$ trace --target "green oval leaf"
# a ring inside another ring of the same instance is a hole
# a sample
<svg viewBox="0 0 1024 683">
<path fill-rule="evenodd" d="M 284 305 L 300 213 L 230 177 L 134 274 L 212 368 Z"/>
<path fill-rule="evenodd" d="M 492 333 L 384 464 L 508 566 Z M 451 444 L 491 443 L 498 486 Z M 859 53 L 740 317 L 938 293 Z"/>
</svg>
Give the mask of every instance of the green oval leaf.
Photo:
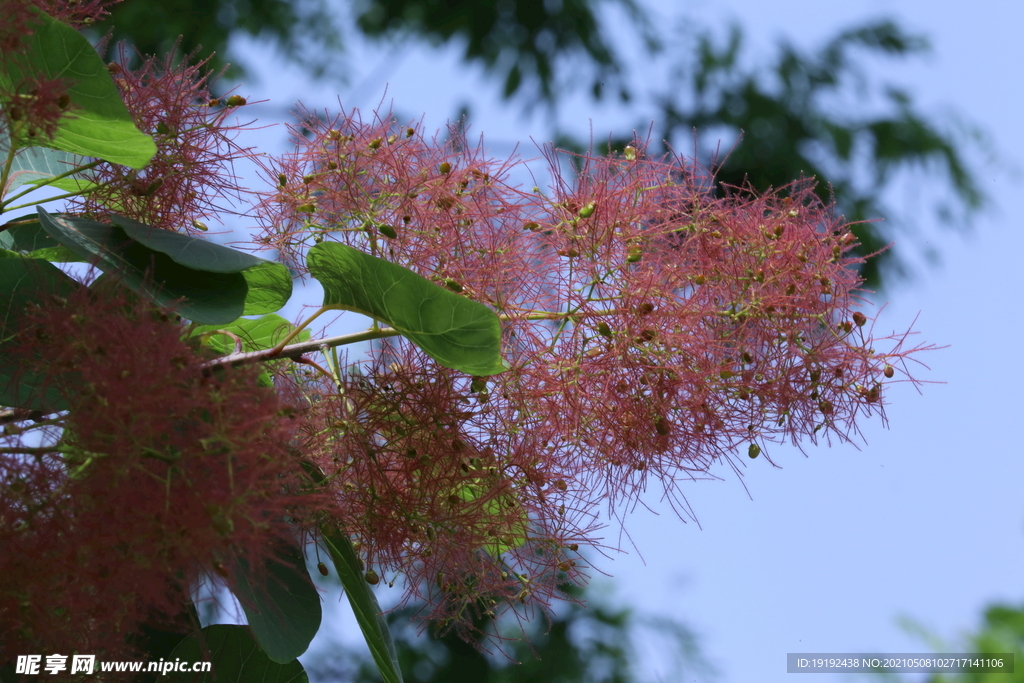
<svg viewBox="0 0 1024 683">
<path fill-rule="evenodd" d="M 308 683 L 308 678 L 300 662 L 293 660 L 286 663 L 275 662 L 261 648 L 247 627 L 235 625 L 210 625 L 191 635 L 179 644 L 162 664 L 169 666 L 178 663 L 191 664 L 210 661 L 211 670 L 207 672 L 169 671 L 159 679 L 177 683 Z"/>
<path fill-rule="evenodd" d="M 210 241 L 155 228 L 126 217 L 114 216 L 110 219 L 131 238 L 153 250 L 167 255 L 178 264 L 193 269 L 215 273 L 241 273 L 246 282 L 247 291 L 242 315 L 258 315 L 271 313 L 280 309 L 288 302 L 292 293 L 292 280 L 286 265 L 266 260 Z"/>
<path fill-rule="evenodd" d="M 497 315 L 487 307 L 437 285 L 408 269 L 339 243 L 326 242 L 313 246 L 306 259 L 310 274 L 323 284 L 324 306 L 362 313 L 390 325 L 416 344 L 442 365 L 474 375 L 483 376 L 501 373 L 507 368 L 500 355 L 501 329 Z"/>
<path fill-rule="evenodd" d="M 245 560 L 239 558 L 236 584 L 232 587 L 247 616 L 249 627 L 268 657 L 277 663 L 287 663 L 304 653 L 320 626 L 322 615 L 319 595 L 309 576 L 302 551 L 295 546 L 283 546 L 277 549 L 275 558 L 266 562 L 261 573 L 254 573 Z"/>
<path fill-rule="evenodd" d="M 230 322 L 243 314 L 247 288 L 244 277 L 238 273 L 215 273 L 188 268 L 177 263 L 167 255 L 153 250 L 128 237 L 121 228 L 71 216 L 54 216 L 39 208 L 41 225 L 50 236 L 105 272 L 113 274 L 128 288 L 148 295 L 161 305 L 173 309 L 188 319 L 205 323 Z"/>
<path fill-rule="evenodd" d="M 242 351 L 247 352 L 269 349 L 275 346 L 294 329 L 293 325 L 284 318 L 276 314 L 268 314 L 255 319 L 241 318 L 230 323 L 221 325 L 202 325 L 192 328 L 192 336 L 206 335 L 205 344 L 220 353 L 227 354 L 235 351 L 235 342 L 229 336 L 215 333 L 223 331 L 237 335 L 241 341 Z M 310 337 L 309 330 L 302 330 L 297 337 L 296 341 L 304 341 Z"/>
<path fill-rule="evenodd" d="M 0 249 L 6 249 L 32 258 L 43 259 L 53 262 L 69 262 L 82 261 L 82 258 L 52 238 L 43 228 L 36 213 L 31 213 L 14 219 L 4 224 L 3 229 L 0 233 Z"/>
<path fill-rule="evenodd" d="M 53 215 L 39 208 L 40 222 L 47 234 L 83 258 L 106 272 L 115 274 L 129 288 L 147 294 L 159 303 L 175 310 L 188 319 L 199 323 L 220 324 L 232 322 L 242 315 L 268 313 L 278 309 L 286 303 L 291 293 L 291 279 L 285 266 L 200 239 L 156 229 L 126 218 L 114 217 L 116 225 L 109 225 L 71 216 Z"/>
<path fill-rule="evenodd" d="M 67 152 L 43 147 L 25 147 L 16 151 L 10 171 L 8 192 L 24 184 L 41 185 L 49 185 L 70 191 L 78 191 L 91 184 L 79 175 L 73 175 L 56 180 L 52 179 L 69 172 L 85 163 L 83 159 Z M 10 142 L 5 130 L 0 126 L 0 151 L 7 152 Z"/>
<path fill-rule="evenodd" d="M 0 90 L 7 92 L 27 76 L 36 75 L 49 79 L 62 78 L 69 82 L 68 93 L 72 106 L 61 120 L 53 140 L 31 140 L 31 146 L 42 146 L 140 169 L 146 166 L 157 150 L 153 139 L 138 129 L 103 61 L 86 38 L 73 28 L 41 12 L 37 12 L 39 19 L 32 27 L 32 35 L 26 38 L 24 52 L 5 60 L 0 71 Z M 27 140 L 13 140 L 18 147 L 28 146 Z"/>
<path fill-rule="evenodd" d="M 238 337 L 241 342 L 242 352 L 249 352 L 273 348 L 294 329 L 293 325 L 277 314 L 268 314 L 255 319 L 242 318 L 224 325 L 204 325 L 193 327 L 191 333 L 193 337 L 202 336 L 202 343 L 219 354 L 230 354 L 236 350 L 236 341 L 224 331 Z M 260 364 L 262 369 L 257 380 L 263 386 L 274 387 L 273 379 L 267 369 L 291 361 L 266 361 Z M 304 328 L 296 337 L 296 341 L 307 341 L 312 334 Z"/>
</svg>

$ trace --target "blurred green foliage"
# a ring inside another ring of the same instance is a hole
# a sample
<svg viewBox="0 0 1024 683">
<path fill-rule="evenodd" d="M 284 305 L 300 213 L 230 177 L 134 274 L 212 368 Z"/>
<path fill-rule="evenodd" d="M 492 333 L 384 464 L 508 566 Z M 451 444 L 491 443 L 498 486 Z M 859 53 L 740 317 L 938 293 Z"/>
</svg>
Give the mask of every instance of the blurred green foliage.
<svg viewBox="0 0 1024 683">
<path fill-rule="evenodd" d="M 602 598 L 590 594 L 587 607 L 569 602 L 550 622 L 538 618 L 525 625 L 527 638 L 523 640 L 518 621 L 503 621 L 509 640 L 491 642 L 482 635 L 494 626 L 485 616 L 475 620 L 476 637 L 468 643 L 453 632 L 438 637 L 423 628 L 414 618 L 418 608 L 414 606 L 388 613 L 387 619 L 397 648 L 405 683 L 637 683 L 643 679 L 637 665 L 644 659 L 633 643 L 644 642 L 644 651 L 660 650 L 669 656 L 660 663 L 671 661 L 676 669 L 668 680 L 707 681 L 715 679 L 714 667 L 700 656 L 696 635 L 677 620 L 638 617 L 629 610 L 610 607 Z M 304 662 L 312 680 L 369 683 L 380 681 L 380 675 L 363 647 L 342 656 Z M 563 586 L 572 598 L 583 598 L 583 591 L 571 586 Z"/>
<path fill-rule="evenodd" d="M 842 31 L 816 51 L 803 51 L 783 41 L 774 54 L 743 60 L 743 32 L 735 25 L 725 37 L 692 23 L 673 36 L 659 29 L 635 0 L 356 0 L 351 4 L 320 0 L 165 0 L 159 3 L 126 0 L 112 8 L 113 42 L 126 40 L 145 54 L 165 52 L 177 45 L 181 54 L 217 52 L 210 66 L 226 65 L 232 36 L 246 34 L 277 46 L 283 59 L 303 66 L 314 76 L 344 81 L 358 55 L 345 55 L 345 36 L 358 32 L 373 38 L 461 44 L 466 63 L 479 65 L 499 83 L 501 94 L 526 108 L 562 106 L 568 96 L 586 85 L 594 102 L 612 98 L 636 116 L 637 130 L 646 131 L 655 120 L 652 152 L 663 151 L 660 140 L 685 150 L 698 130 L 703 150 L 715 147 L 714 139 L 741 140 L 726 156 L 716 176 L 721 183 L 768 191 L 800 178 L 817 178 L 822 199 L 834 199 L 847 221 L 885 220 L 858 224 L 862 255 L 877 253 L 898 237 L 900 249 L 886 251 L 862 268 L 870 289 L 910 272 L 898 254 L 909 253 L 908 237 L 919 218 L 885 200 L 895 178 L 920 178 L 932 209 L 946 222 L 961 229 L 986 201 L 971 168 L 983 136 L 955 118 L 926 115 L 909 91 L 878 81 L 864 66 L 919 57 L 928 50 L 927 41 L 890 21 L 879 21 Z M 560 146 L 581 151 L 589 144 L 574 131 L 555 131 Z M 663 57 L 670 66 L 668 79 L 653 78 L 649 67 Z M 631 67 L 621 48 L 627 45 L 641 56 L 638 67 Z M 612 141 L 620 149 L 630 141 L 623 136 Z"/>
<path fill-rule="evenodd" d="M 907 630 L 918 635 L 936 653 L 968 653 L 986 655 L 1013 654 L 1013 673 L 994 672 L 982 673 L 943 673 L 929 674 L 924 680 L 916 677 L 912 681 L 924 683 L 1024 683 L 1024 605 L 994 604 L 985 609 L 982 623 L 976 632 L 965 634 L 960 642 L 954 644 L 946 643 L 915 622 L 906 621 L 904 625 Z M 885 680 L 889 683 L 909 683 L 912 679 L 894 674 L 878 674 L 870 676 L 873 681 Z"/>
</svg>

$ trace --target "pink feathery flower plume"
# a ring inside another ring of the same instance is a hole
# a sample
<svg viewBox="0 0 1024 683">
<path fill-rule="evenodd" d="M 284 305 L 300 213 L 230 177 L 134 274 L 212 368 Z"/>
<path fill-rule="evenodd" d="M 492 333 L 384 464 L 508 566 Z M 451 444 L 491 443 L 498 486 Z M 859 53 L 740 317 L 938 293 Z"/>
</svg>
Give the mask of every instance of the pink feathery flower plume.
<svg viewBox="0 0 1024 683">
<path fill-rule="evenodd" d="M 24 316 L 12 353 L 25 359 L 23 368 L 41 367 L 29 360 L 45 357 L 40 396 L 58 394 L 70 408 L 68 413 L 39 416 L 41 423 L 7 423 L 0 438 L 0 590 L 0 656 L 9 659 L 26 652 L 91 652 L 113 660 L 134 655 L 125 635 L 137 632 L 141 624 L 159 625 L 172 620 L 190 603 L 189 591 L 204 575 L 233 584 L 241 557 L 256 569 L 272 558 L 276 542 L 290 541 L 313 521 L 311 509 L 326 504 L 308 491 L 293 443 L 299 437 L 297 412 L 273 389 L 258 386 L 255 372 L 241 368 L 213 374 L 203 368 L 204 356 L 182 338 L 183 328 L 167 313 L 120 292 L 82 288 L 72 296 L 45 298 Z"/>
<path fill-rule="evenodd" d="M 69 200 L 69 212 L 103 221 L 111 214 L 123 215 L 160 229 L 193 234 L 207 229 L 203 220 L 220 213 L 234 211 L 233 203 L 246 193 L 234 171 L 234 162 L 249 157 L 251 151 L 236 144 L 234 137 L 248 126 L 232 119 L 247 102 L 238 94 L 216 99 L 210 93 L 211 78 L 204 70 L 207 59 L 190 65 L 188 56 L 179 63 L 173 51 L 163 58 L 146 57 L 138 68 L 128 70 L 129 56 L 123 47 L 119 60 L 108 67 L 138 128 L 152 136 L 158 150 L 144 170 L 136 170 L 110 163 L 102 163 L 93 170 L 90 178 L 98 189 Z"/>
<path fill-rule="evenodd" d="M 463 629 L 475 615 L 546 604 L 560 582 L 585 578 L 579 547 L 600 547 L 595 518 L 602 505 L 615 517 L 630 509 L 653 481 L 686 511 L 679 487 L 682 481 L 707 477 L 719 461 L 740 472 L 739 451 L 755 459 L 773 443 L 849 439 L 857 433 L 857 419 L 883 414 L 884 388 L 899 375 L 912 382 L 905 360 L 925 347 L 905 348 L 907 333 L 875 338 L 859 290 L 854 236 L 807 180 L 761 196 L 741 188 L 716 188 L 713 176 L 683 158 L 651 159 L 636 142 L 621 156 L 578 156 L 578 173 L 566 178 L 559 151 L 547 151 L 554 179 L 552 194 L 523 193 L 508 182 L 516 161 L 493 161 L 456 134 L 442 143 L 380 116 L 368 123 L 346 114 L 329 120 L 307 115 L 295 137 L 297 150 L 264 169 L 274 186 L 259 205 L 264 243 L 297 260 L 311 244 L 334 239 L 375 254 L 493 308 L 503 320 L 507 372 L 489 378 L 472 377 L 441 367 L 399 337 L 376 348 L 358 372 L 321 391 L 311 451 L 334 485 L 339 525 L 357 539 L 375 580 L 405 580 L 407 598 L 420 594 L 441 624 Z"/>
</svg>

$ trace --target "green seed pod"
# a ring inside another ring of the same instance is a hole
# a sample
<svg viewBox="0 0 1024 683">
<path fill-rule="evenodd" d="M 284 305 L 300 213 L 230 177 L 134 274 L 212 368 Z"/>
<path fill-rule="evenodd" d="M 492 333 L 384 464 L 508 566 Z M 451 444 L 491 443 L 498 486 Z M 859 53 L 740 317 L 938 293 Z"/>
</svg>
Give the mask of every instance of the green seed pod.
<svg viewBox="0 0 1024 683">
<path fill-rule="evenodd" d="M 451 278 L 445 278 L 444 285 L 449 289 L 457 293 L 462 293 L 463 289 L 462 285 L 457 281 Z"/>
<path fill-rule="evenodd" d="M 380 581 L 378 574 L 374 570 L 370 569 L 365 574 L 365 579 L 368 584 L 373 585 L 377 585 Z"/>
<path fill-rule="evenodd" d="M 761 449 L 756 443 L 751 443 L 748 448 L 748 457 L 752 459 L 757 458 L 761 451 Z"/>
<path fill-rule="evenodd" d="M 196 229 L 204 232 L 208 231 L 208 226 L 201 221 L 197 219 L 192 219 L 192 226 Z"/>
<path fill-rule="evenodd" d="M 596 210 L 596 202 L 591 202 L 580 209 L 578 213 L 579 217 L 584 218 L 588 218 L 594 214 Z"/>
<path fill-rule="evenodd" d="M 322 576 L 328 576 L 329 571 L 325 563 L 321 561 L 317 563 L 317 568 L 319 572 Z"/>
<path fill-rule="evenodd" d="M 392 239 L 397 237 L 397 233 L 394 227 L 386 224 L 378 225 L 378 229 L 381 234 L 387 237 Z"/>
<path fill-rule="evenodd" d="M 440 173 L 445 174 L 450 173 L 452 168 L 449 162 L 445 161 L 439 165 L 439 169 Z"/>
<path fill-rule="evenodd" d="M 631 145 L 627 145 L 624 149 L 624 155 L 627 160 L 631 161 L 635 161 L 637 158 L 637 149 Z"/>
<path fill-rule="evenodd" d="M 229 107 L 234 107 L 241 106 L 247 104 L 247 100 L 243 97 L 238 95 L 233 95 L 228 97 L 225 104 Z"/>
<path fill-rule="evenodd" d="M 655 421 L 655 429 L 658 435 L 663 436 L 668 436 L 671 432 L 671 423 L 666 418 L 659 416 Z"/>
<path fill-rule="evenodd" d="M 278 176 L 278 183 L 279 187 L 284 188 L 287 184 L 287 180 L 286 176 L 282 173 L 281 172 Z"/>
<path fill-rule="evenodd" d="M 599 334 L 605 337 L 611 337 L 612 333 L 610 328 L 606 322 L 600 321 L 597 326 L 597 330 Z"/>
<path fill-rule="evenodd" d="M 415 130 L 410 127 L 406 129 L 405 134 L 407 138 L 411 137 L 415 134 Z"/>
<path fill-rule="evenodd" d="M 305 203 L 296 207 L 296 212 L 307 213 L 314 213 L 316 209 L 315 203 Z"/>
<path fill-rule="evenodd" d="M 477 392 L 486 391 L 487 385 L 487 381 L 486 377 L 474 376 L 471 381 L 470 390 L 472 392 Z"/>
<path fill-rule="evenodd" d="M 640 247 L 633 246 L 629 248 L 627 254 L 626 263 L 634 263 L 638 262 L 642 259 L 643 253 Z"/>
<path fill-rule="evenodd" d="M 368 145 L 370 149 L 374 150 L 379 149 L 383 142 L 382 138 L 378 137 L 370 141 Z"/>
</svg>

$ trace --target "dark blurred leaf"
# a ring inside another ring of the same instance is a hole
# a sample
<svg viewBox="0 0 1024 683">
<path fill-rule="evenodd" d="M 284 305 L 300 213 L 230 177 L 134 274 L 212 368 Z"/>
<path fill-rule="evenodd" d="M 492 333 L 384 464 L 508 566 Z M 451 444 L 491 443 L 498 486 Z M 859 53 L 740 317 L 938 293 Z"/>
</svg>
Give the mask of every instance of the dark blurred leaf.
<svg viewBox="0 0 1024 683">
<path fill-rule="evenodd" d="M 629 84 L 622 76 L 622 64 L 612 47 L 626 32 L 630 42 L 656 48 L 657 40 L 636 0 L 611 0 L 607 4 L 616 6 L 631 19 L 612 36 L 598 21 L 598 4 L 592 0 L 562 0 L 556 3 L 533 0 L 359 0 L 354 7 L 358 29 L 370 37 L 406 39 L 411 35 L 428 42 L 462 41 L 465 61 L 480 64 L 509 87 L 508 96 L 527 90 L 525 101 L 555 102 L 561 93 L 556 80 L 559 64 L 575 61 L 575 71 L 579 70 L 579 57 L 594 68 L 597 79 L 625 87 Z M 278 44 L 287 59 L 320 76 L 345 81 L 346 70 L 343 52 L 341 11 L 326 0 L 295 3 L 290 0 L 169 0 L 157 4 L 140 0 L 126 0 L 112 7 L 107 25 L 113 25 L 113 41 L 128 40 L 144 54 L 169 52 L 181 35 L 180 51 L 189 54 L 202 47 L 203 55 L 217 53 L 211 65 L 216 71 L 227 64 L 229 37 L 239 33 Z"/>
<path fill-rule="evenodd" d="M 39 355 L 29 367 L 24 357 L 13 358 L 9 350 L 18 344 L 17 336 L 22 330 L 23 319 L 31 304 L 49 301 L 53 297 L 67 299 L 80 285 L 46 260 L 16 256 L 0 258 L 0 406 L 24 408 L 49 412 L 69 409 L 65 394 L 60 386 L 44 373 L 34 370 L 34 366 L 43 364 L 47 361 Z M 64 377 L 61 381 L 68 382 L 72 378 Z"/>
<path fill-rule="evenodd" d="M 320 597 L 308 574 L 302 550 L 297 547 L 280 545 L 273 559 L 267 561 L 261 571 L 254 571 L 244 559 L 239 558 L 234 591 L 245 612 L 250 629 L 263 650 L 272 661 L 283 664 L 293 661 L 305 652 L 319 629 L 322 617 Z"/>
<path fill-rule="evenodd" d="M 197 662 L 211 662 L 210 672 L 195 673 L 189 672 L 170 672 L 163 680 L 178 683 L 308 683 L 308 678 L 301 664 L 296 660 L 283 664 L 272 661 L 257 643 L 247 627 L 234 625 L 212 625 L 204 628 L 181 643 L 167 659 L 171 662 L 171 656 L 190 665 Z"/>
</svg>

